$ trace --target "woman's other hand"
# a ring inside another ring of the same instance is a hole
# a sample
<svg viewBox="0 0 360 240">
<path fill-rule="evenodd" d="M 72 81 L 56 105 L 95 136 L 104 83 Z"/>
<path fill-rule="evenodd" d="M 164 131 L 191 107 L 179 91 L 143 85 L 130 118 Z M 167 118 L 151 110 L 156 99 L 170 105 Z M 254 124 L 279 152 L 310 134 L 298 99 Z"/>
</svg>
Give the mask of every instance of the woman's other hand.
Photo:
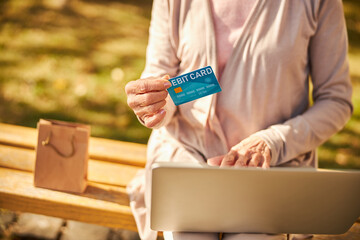
<svg viewBox="0 0 360 240">
<path fill-rule="evenodd" d="M 170 88 L 171 84 L 168 80 L 170 77 L 167 75 L 161 78 L 151 77 L 137 80 L 129 82 L 125 87 L 125 91 L 127 95 L 127 102 L 129 106 L 134 112 L 137 116 L 143 122 L 146 127 L 151 128 L 155 126 L 159 123 L 164 119 L 166 113 L 163 107 L 166 105 L 168 93 L 165 89 Z"/>
<path fill-rule="evenodd" d="M 271 159 L 271 151 L 267 144 L 258 136 L 250 136 L 231 148 L 231 150 L 225 155 L 215 157 L 208 159 L 207 163 L 212 166 L 218 166 L 223 167 L 227 166 L 244 167 L 256 167 L 269 168 Z"/>
</svg>

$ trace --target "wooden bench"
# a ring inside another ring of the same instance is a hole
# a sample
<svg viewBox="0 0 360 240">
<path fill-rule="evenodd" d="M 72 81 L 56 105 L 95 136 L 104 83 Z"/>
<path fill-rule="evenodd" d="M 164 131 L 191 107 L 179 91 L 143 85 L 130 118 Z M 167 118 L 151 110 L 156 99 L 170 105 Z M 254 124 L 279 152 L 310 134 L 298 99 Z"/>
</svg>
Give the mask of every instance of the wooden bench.
<svg viewBox="0 0 360 240">
<path fill-rule="evenodd" d="M 29 212 L 101 225 L 111 227 L 137 231 L 135 222 L 130 209 L 126 186 L 139 170 L 145 166 L 146 152 L 146 145 L 103 139 L 91 137 L 89 150 L 90 156 L 88 174 L 89 185 L 83 194 L 74 194 L 33 187 L 33 172 L 35 164 L 35 148 L 37 136 L 36 129 L 0 123 L 0 208 L 24 212 Z M 343 239 L 360 239 L 360 218 L 348 232 L 342 235 L 316 235 L 313 240 L 328 239 L 338 240 Z"/>
<path fill-rule="evenodd" d="M 145 166 L 146 156 L 146 145 L 97 138 L 91 137 L 89 151 L 90 156 L 88 174 L 89 185 L 83 194 L 74 194 L 33 187 L 33 174 L 35 163 L 35 147 L 37 139 L 37 133 L 36 129 L 0 123 L 0 208 L 17 211 L 34 213 L 91 223 L 117 228 L 137 231 L 135 222 L 130 209 L 126 186 L 139 170 Z"/>
</svg>

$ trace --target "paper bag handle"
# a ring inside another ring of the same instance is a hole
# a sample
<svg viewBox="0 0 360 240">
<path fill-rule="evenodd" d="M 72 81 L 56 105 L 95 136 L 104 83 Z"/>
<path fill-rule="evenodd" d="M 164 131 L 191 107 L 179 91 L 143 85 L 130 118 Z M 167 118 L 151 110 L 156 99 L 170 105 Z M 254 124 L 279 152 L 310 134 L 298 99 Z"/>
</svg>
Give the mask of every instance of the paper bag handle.
<svg viewBox="0 0 360 240">
<path fill-rule="evenodd" d="M 52 148 L 56 153 L 65 158 L 69 158 L 73 156 L 75 153 L 74 136 L 73 134 L 72 136 L 71 142 L 72 150 L 70 154 L 65 154 L 61 152 L 57 149 L 57 147 L 50 143 L 50 140 L 52 135 L 52 131 L 50 131 L 50 133 L 46 140 L 42 141 L 42 145 L 44 146 L 48 146 Z"/>
</svg>

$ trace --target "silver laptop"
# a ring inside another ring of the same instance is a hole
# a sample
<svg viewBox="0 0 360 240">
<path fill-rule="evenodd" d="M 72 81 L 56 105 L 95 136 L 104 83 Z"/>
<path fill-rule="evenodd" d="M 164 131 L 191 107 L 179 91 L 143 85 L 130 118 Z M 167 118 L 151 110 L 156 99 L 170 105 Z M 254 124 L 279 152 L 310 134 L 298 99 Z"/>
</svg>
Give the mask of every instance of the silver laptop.
<svg viewBox="0 0 360 240">
<path fill-rule="evenodd" d="M 360 171 L 333 171 L 298 168 L 274 168 L 265 170 L 257 168 L 222 168 L 184 163 L 155 163 L 152 168 L 151 226 L 152 230 L 165 231 L 210 232 L 280 233 L 327 234 L 340 234 L 346 232 L 360 215 Z"/>
</svg>

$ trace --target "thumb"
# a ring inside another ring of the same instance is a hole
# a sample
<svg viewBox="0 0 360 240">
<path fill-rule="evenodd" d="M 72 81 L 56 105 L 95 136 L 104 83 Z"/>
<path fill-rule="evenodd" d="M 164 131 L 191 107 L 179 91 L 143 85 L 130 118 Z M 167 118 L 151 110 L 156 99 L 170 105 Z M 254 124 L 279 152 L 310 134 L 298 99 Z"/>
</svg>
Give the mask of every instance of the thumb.
<svg viewBox="0 0 360 240">
<path fill-rule="evenodd" d="M 222 156 L 218 156 L 211 158 L 210 157 L 207 161 L 207 164 L 211 166 L 220 166 L 223 159 L 225 155 L 220 155 Z"/>
<path fill-rule="evenodd" d="M 169 80 L 170 78 L 171 77 L 167 74 L 163 76 L 162 75 L 162 79 Z"/>
</svg>

